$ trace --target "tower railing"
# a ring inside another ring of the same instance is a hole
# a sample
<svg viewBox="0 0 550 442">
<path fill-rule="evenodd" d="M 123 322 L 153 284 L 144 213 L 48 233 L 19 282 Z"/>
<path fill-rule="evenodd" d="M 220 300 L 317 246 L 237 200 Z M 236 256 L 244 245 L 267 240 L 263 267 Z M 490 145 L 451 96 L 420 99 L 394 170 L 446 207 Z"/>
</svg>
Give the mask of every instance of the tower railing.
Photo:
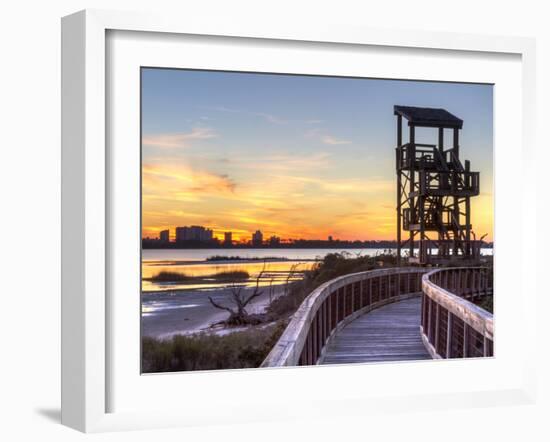
<svg viewBox="0 0 550 442">
<path fill-rule="evenodd" d="M 284 366 L 315 365 L 322 359 L 327 345 L 332 337 L 347 324 L 360 315 L 384 305 L 421 295 L 421 277 L 427 270 L 423 268 L 407 267 L 397 267 L 362 272 L 341 276 L 325 283 L 310 293 L 298 308 L 287 327 L 261 366 L 266 367 Z"/>
<path fill-rule="evenodd" d="M 450 195 L 471 196 L 475 196 L 479 194 L 479 172 L 468 172 L 460 171 L 440 172 L 420 171 L 420 195 L 426 195 L 445 196 Z"/>
<path fill-rule="evenodd" d="M 432 271 L 423 275 L 422 280 L 422 293 L 421 334 L 425 345 L 433 358 L 453 358 L 484 357 L 493 356 L 493 341 L 494 331 L 492 314 L 473 303 L 485 296 L 492 296 L 493 290 L 493 275 L 491 269 L 482 267 L 471 268 L 467 267 L 461 268 L 445 268 Z"/>
</svg>

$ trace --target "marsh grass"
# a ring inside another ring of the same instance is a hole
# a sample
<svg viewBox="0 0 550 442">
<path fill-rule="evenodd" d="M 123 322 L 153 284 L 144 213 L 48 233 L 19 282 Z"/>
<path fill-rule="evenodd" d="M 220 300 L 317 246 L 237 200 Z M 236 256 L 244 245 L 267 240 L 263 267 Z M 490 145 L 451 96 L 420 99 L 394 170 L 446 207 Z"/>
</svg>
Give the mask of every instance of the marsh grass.
<svg viewBox="0 0 550 442">
<path fill-rule="evenodd" d="M 245 280 L 250 278 L 250 274 L 244 270 L 227 270 L 229 271 L 224 271 L 208 276 L 202 278 L 210 278 L 218 280 Z"/>
<path fill-rule="evenodd" d="M 271 261 L 275 260 L 280 261 L 287 261 L 288 258 L 272 256 L 260 257 L 249 257 L 237 256 L 214 255 L 206 258 L 206 261 L 210 262 L 213 261 Z"/>
<path fill-rule="evenodd" d="M 347 274 L 364 271 L 371 270 L 382 267 L 393 267 L 397 265 L 397 260 L 396 256 L 389 253 L 372 257 L 367 255 L 363 256 L 346 252 L 341 253 L 332 253 L 327 255 L 308 272 L 303 280 L 291 283 L 289 289 L 286 294 L 275 299 L 269 306 L 267 312 L 274 317 L 281 318 L 292 314 L 312 291 L 324 283 L 334 278 Z"/>
<path fill-rule="evenodd" d="M 180 282 L 200 283 L 202 282 L 206 283 L 210 280 L 223 281 L 228 282 L 248 280 L 250 276 L 248 272 L 244 270 L 230 270 L 216 273 L 211 275 L 191 276 L 181 272 L 166 271 L 162 271 L 155 275 L 149 278 L 143 278 L 146 280 L 153 282 L 175 283 Z"/>
<path fill-rule="evenodd" d="M 265 327 L 233 332 L 222 336 L 209 333 L 204 333 L 189 336 L 177 335 L 167 340 L 162 340 L 150 337 L 142 337 L 142 372 L 147 373 L 224 369 L 249 368 L 259 367 L 286 327 L 286 321 L 280 321 L 272 325 Z"/>
<path fill-rule="evenodd" d="M 149 278 L 143 278 L 155 282 L 175 282 L 188 281 L 193 278 L 183 273 L 178 272 L 166 271 L 162 271 L 157 274 Z"/>
</svg>

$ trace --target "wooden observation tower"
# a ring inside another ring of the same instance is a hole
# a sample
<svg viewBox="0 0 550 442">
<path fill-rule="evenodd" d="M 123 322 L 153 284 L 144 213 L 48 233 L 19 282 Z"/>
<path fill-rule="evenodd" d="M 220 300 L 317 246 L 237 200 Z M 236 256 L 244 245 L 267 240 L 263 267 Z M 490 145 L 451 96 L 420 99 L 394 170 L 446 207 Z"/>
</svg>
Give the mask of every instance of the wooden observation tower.
<svg viewBox="0 0 550 442">
<path fill-rule="evenodd" d="M 401 250 L 405 248 L 409 249 L 409 262 L 416 262 L 422 264 L 441 264 L 456 260 L 474 260 L 479 258 L 481 241 L 472 239 L 472 235 L 470 198 L 479 194 L 479 172 L 471 172 L 469 160 L 465 160 L 463 165 L 460 158 L 459 132 L 462 128 L 464 122 L 444 109 L 411 107 L 395 105 L 394 113 L 397 117 L 396 171 L 397 175 L 397 255 L 401 258 Z M 416 142 L 416 131 L 417 127 L 433 129 L 437 144 L 422 144 Z M 409 129 L 409 142 L 403 143 L 403 119 L 407 120 Z M 452 132 L 452 146 L 448 148 L 444 147 L 446 130 Z M 408 238 L 402 239 L 402 232 L 408 232 Z M 418 248 L 418 255 L 414 256 L 415 244 Z"/>
</svg>

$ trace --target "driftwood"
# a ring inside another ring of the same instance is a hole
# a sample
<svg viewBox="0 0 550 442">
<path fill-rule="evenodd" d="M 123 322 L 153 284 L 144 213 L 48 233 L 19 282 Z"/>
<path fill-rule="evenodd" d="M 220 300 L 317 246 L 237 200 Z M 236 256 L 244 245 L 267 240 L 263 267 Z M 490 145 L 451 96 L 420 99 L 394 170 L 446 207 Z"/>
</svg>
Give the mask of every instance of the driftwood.
<svg viewBox="0 0 550 442">
<path fill-rule="evenodd" d="M 254 288 L 251 294 L 247 296 L 243 291 L 245 287 L 234 284 L 230 286 L 230 295 L 231 306 L 221 304 L 213 299 L 209 295 L 209 301 L 215 308 L 227 311 L 230 316 L 225 320 L 219 322 L 213 325 L 255 325 L 271 321 L 272 319 L 271 315 L 263 313 L 255 314 L 250 314 L 246 309 L 247 305 L 254 299 L 265 293 L 260 288 L 260 282 L 265 272 L 265 261 L 261 272 L 258 274 Z M 289 293 L 291 280 L 297 272 L 298 265 L 296 264 L 291 266 L 284 285 L 282 296 L 287 296 Z M 267 287 L 269 300 L 270 305 L 274 301 L 273 292 L 273 279 L 272 277 Z"/>
<path fill-rule="evenodd" d="M 229 306 L 223 305 L 215 301 L 209 296 L 208 298 L 211 304 L 216 308 L 227 311 L 229 315 L 228 319 L 221 322 L 228 325 L 239 325 L 258 324 L 265 321 L 265 315 L 249 314 L 246 309 L 246 306 L 254 299 L 260 296 L 263 292 L 260 288 L 260 280 L 265 269 L 265 263 L 264 267 L 257 277 L 255 286 L 251 294 L 247 296 L 243 291 L 244 287 L 234 284 L 230 288 L 231 300 L 234 306 Z"/>
</svg>

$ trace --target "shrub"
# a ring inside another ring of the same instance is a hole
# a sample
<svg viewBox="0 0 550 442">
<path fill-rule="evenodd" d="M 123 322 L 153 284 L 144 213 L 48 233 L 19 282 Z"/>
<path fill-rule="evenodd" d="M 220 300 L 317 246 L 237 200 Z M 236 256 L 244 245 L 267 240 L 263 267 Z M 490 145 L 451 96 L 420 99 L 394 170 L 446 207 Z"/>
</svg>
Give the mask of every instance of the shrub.
<svg viewBox="0 0 550 442">
<path fill-rule="evenodd" d="M 170 282 L 189 281 L 190 277 L 183 273 L 168 271 L 162 271 L 152 277 L 147 279 L 154 282 Z"/>
<path fill-rule="evenodd" d="M 219 280 L 247 280 L 250 276 L 248 272 L 244 270 L 227 270 L 229 271 L 224 271 L 211 275 L 203 277 L 206 278 L 211 278 Z"/>
<path fill-rule="evenodd" d="M 146 373 L 223 369 L 248 368 L 259 367 L 286 327 L 286 321 L 280 321 L 268 327 L 258 328 L 235 332 L 220 336 L 209 333 L 204 333 L 189 336 L 177 335 L 170 339 L 164 340 L 148 337 L 142 337 L 142 371 Z"/>
<path fill-rule="evenodd" d="M 327 255 L 308 272 L 303 280 L 291 283 L 286 295 L 281 296 L 273 301 L 268 308 L 268 313 L 278 317 L 287 316 L 293 313 L 307 296 L 316 288 L 328 281 L 332 279 L 346 274 L 370 270 L 381 267 L 391 267 L 397 265 L 397 257 L 389 253 L 372 257 L 367 255 L 363 256 L 355 255 L 348 252 L 341 253 L 332 253 Z"/>
<path fill-rule="evenodd" d="M 155 275 L 149 278 L 143 278 L 153 282 L 163 282 L 167 283 L 172 282 L 189 282 L 204 283 L 209 279 L 215 279 L 219 281 L 235 281 L 248 279 L 250 276 L 248 272 L 243 270 L 229 270 L 210 275 L 198 276 L 190 276 L 183 273 L 168 271 L 162 271 Z"/>
</svg>

